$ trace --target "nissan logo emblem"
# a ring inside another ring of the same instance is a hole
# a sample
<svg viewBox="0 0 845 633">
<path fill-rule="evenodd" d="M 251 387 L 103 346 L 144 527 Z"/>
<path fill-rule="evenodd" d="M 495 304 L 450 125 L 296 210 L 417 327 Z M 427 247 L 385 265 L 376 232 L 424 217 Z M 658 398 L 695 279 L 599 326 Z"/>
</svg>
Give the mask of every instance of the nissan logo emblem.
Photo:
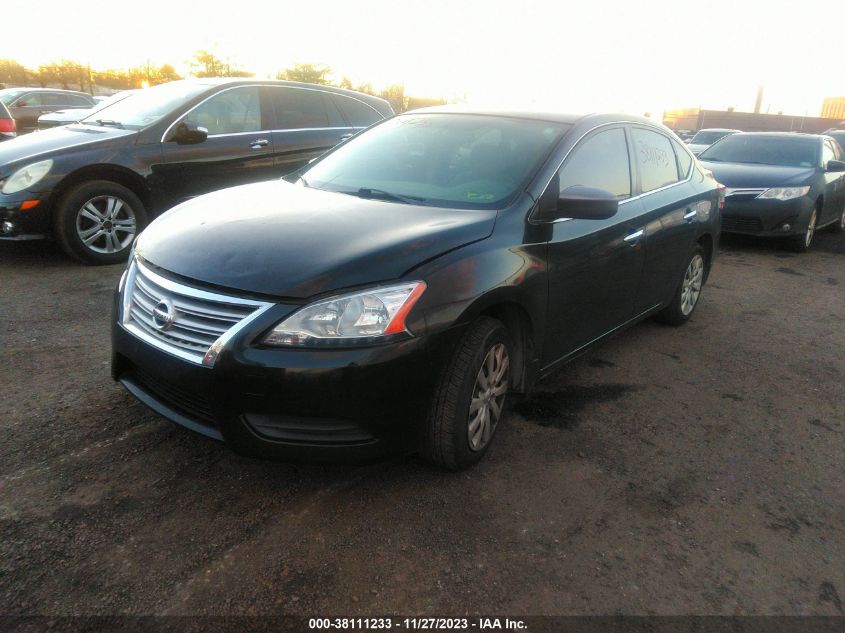
<svg viewBox="0 0 845 633">
<path fill-rule="evenodd" d="M 167 299 L 163 299 L 157 303 L 153 309 L 153 315 L 152 315 L 154 326 L 160 331 L 165 331 L 172 325 L 175 319 L 175 313 L 173 305 L 171 301 Z"/>
</svg>

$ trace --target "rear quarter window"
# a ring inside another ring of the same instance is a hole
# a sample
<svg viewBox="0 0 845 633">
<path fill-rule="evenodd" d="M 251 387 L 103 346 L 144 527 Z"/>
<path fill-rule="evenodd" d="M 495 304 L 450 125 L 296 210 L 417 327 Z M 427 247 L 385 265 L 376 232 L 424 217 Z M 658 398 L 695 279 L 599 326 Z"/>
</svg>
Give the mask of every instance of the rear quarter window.
<svg viewBox="0 0 845 633">
<path fill-rule="evenodd" d="M 340 95 L 332 95 L 331 98 L 343 114 L 351 126 L 358 127 L 367 127 L 379 121 L 383 118 L 375 109 L 364 103 L 356 99 Z"/>
<path fill-rule="evenodd" d="M 673 139 L 672 144 L 675 151 L 678 163 L 679 173 L 680 179 L 685 179 L 689 174 L 692 164 L 692 159 L 688 151 L 679 143 Z"/>
</svg>

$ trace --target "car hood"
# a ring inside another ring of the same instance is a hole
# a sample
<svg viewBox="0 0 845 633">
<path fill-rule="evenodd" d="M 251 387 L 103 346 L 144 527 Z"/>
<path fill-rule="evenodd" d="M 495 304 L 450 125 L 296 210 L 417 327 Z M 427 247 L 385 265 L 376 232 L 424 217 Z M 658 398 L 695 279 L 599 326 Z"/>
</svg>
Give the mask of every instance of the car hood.
<svg viewBox="0 0 845 633">
<path fill-rule="evenodd" d="M 39 159 L 47 159 L 59 154 L 74 151 L 81 145 L 123 140 L 136 135 L 137 131 L 106 127 L 97 127 L 86 125 L 71 125 L 22 135 L 0 146 L 0 173 L 11 171 L 13 167 Z"/>
<path fill-rule="evenodd" d="M 810 184 L 816 171 L 814 168 L 800 167 L 788 167 L 769 165 L 709 162 L 705 158 L 700 160 L 704 166 L 711 171 L 718 182 L 730 188 L 757 188 L 783 186 L 795 186 L 805 184 Z"/>
<path fill-rule="evenodd" d="M 395 279 L 427 260 L 464 245 L 490 236 L 495 223 L 496 210 L 457 210 L 394 203 L 317 190 L 277 180 L 227 189 L 189 200 L 158 218 L 141 234 L 136 245 L 136 254 L 148 263 L 175 274 L 207 284 L 244 292 L 283 298 L 303 299 L 335 290 Z"/>
</svg>

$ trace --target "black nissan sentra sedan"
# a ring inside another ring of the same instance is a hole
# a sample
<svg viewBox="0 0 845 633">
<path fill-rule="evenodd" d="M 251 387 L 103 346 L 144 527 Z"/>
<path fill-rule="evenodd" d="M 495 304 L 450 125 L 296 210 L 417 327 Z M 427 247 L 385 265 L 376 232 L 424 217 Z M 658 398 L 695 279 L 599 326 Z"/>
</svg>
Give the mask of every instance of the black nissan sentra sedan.
<svg viewBox="0 0 845 633">
<path fill-rule="evenodd" d="M 138 91 L 120 101 L 96 110 L 81 122 L 19 137 L 0 145 L 0 240 L 28 240 L 54 237 L 67 254 L 88 264 L 114 264 L 125 260 L 135 236 L 158 214 L 185 199 L 226 187 L 276 178 L 295 170 L 365 127 L 394 114 L 389 103 L 383 99 L 337 88 L 292 82 L 219 79 L 177 81 Z"/>
<path fill-rule="evenodd" d="M 815 231 L 826 226 L 837 232 L 845 230 L 845 160 L 840 147 L 832 138 L 821 135 L 786 133 L 740 133 L 725 137 L 700 154 L 699 158 L 721 184 L 726 185 L 726 200 L 722 218 L 722 231 L 781 238 L 794 250 L 804 252 L 810 247 Z"/>
<path fill-rule="evenodd" d="M 575 116 L 472 112 L 444 107 L 401 115 L 379 124 L 321 157 L 291 180 L 235 187 L 190 200 L 157 218 L 138 239 L 116 296 L 112 375 L 140 400 L 167 418 L 251 454 L 305 458 L 362 457 L 385 450 L 417 447 L 430 461 L 450 469 L 465 468 L 482 458 L 494 435 L 509 391 L 525 393 L 542 377 L 607 337 L 653 314 L 676 325 L 692 316 L 716 252 L 722 189 L 672 133 L 644 119 L 610 115 Z"/>
</svg>

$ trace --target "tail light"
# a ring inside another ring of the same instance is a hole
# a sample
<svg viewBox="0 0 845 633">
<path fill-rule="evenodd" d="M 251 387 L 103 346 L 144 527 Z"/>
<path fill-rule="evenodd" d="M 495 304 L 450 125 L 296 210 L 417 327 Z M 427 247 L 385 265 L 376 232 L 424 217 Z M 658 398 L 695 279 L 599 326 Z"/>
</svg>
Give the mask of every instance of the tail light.
<svg viewBox="0 0 845 633">
<path fill-rule="evenodd" d="M 0 119 L 0 133 L 16 133 L 16 125 L 15 120 L 10 118 L 11 119 Z"/>
</svg>

